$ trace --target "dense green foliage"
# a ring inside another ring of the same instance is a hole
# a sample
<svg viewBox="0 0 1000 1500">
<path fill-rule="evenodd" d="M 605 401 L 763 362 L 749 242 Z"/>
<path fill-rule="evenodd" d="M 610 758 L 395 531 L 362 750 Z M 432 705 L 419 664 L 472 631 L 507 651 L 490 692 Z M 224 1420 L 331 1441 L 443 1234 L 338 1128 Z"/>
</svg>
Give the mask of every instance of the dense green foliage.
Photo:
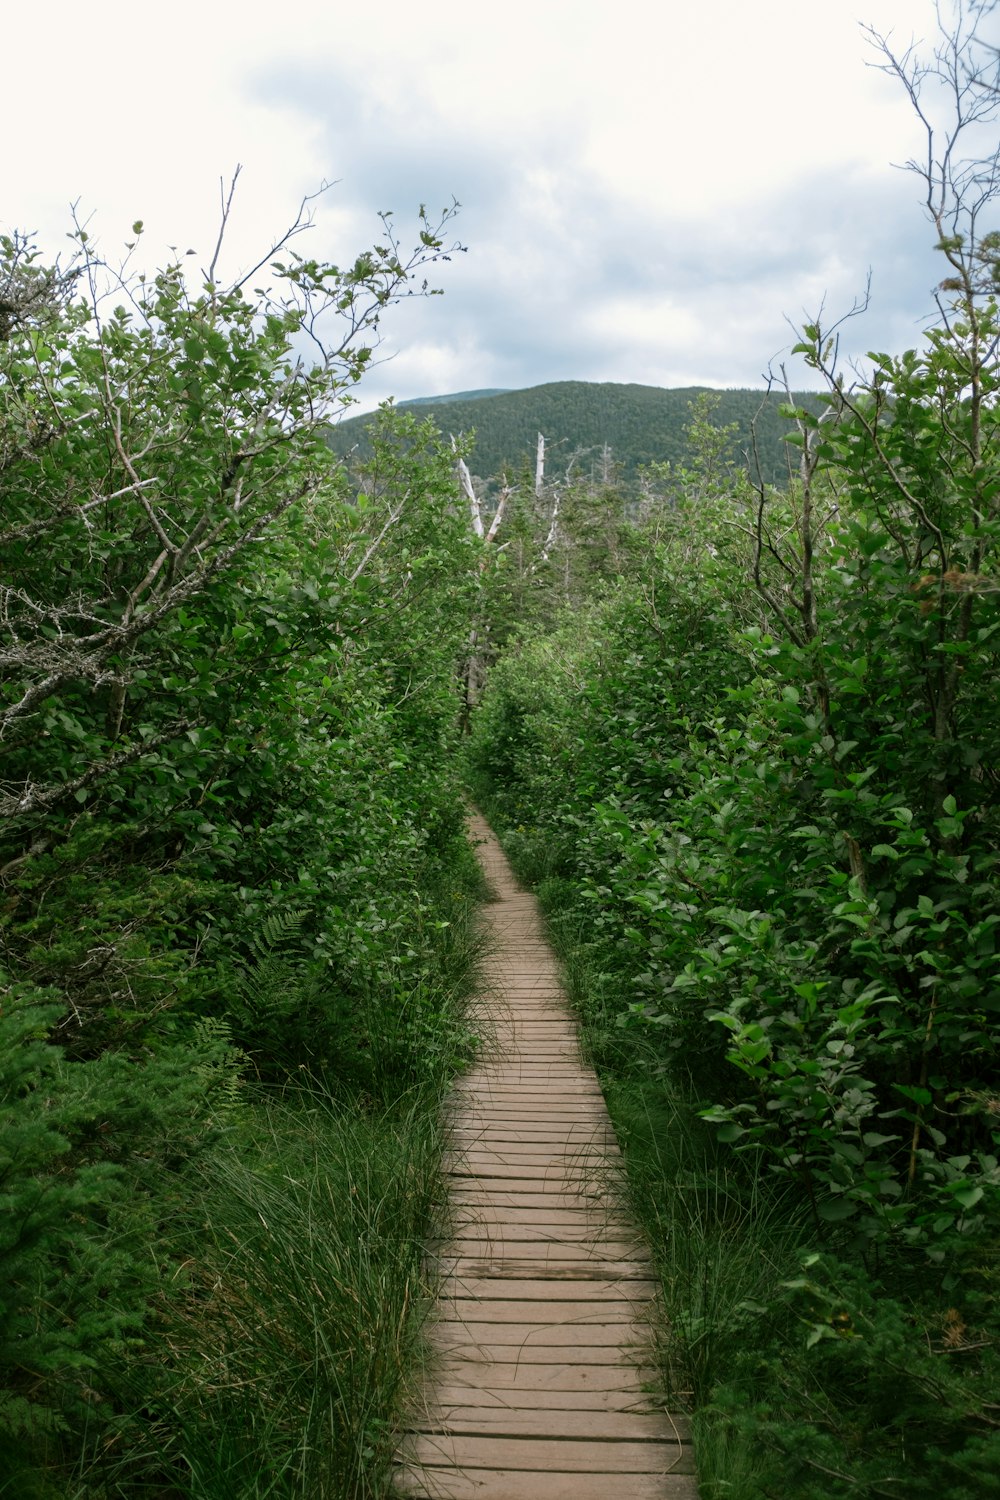
<svg viewBox="0 0 1000 1500">
<path fill-rule="evenodd" d="M 80 235 L 78 263 L 66 273 L 44 269 L 23 240 L 0 244 L 0 508 L 2 515 L 0 878 L 0 1492 L 13 1495 L 355 1495 L 376 1491 L 419 1299 L 419 1236 L 435 1178 L 437 1092 L 469 1049 L 457 1002 L 471 962 L 466 920 L 477 890 L 453 765 L 459 699 L 453 681 L 477 578 L 475 543 L 456 504 L 451 457 L 413 415 L 387 414 L 363 468 L 349 473 L 322 442 L 322 426 L 369 360 L 363 334 L 405 289 L 410 270 L 445 253 L 440 233 L 423 219 L 417 253 L 404 265 L 393 237 L 340 271 L 286 252 L 269 293 L 208 280 L 192 288 L 177 265 L 150 277 L 114 275 Z M 306 324 L 319 337 L 325 307 L 342 321 L 321 360 L 305 366 L 295 343 Z M 329 1284 L 329 1307 L 303 1305 L 302 1287 Z"/>
<path fill-rule="evenodd" d="M 686 466 L 692 457 L 687 433 L 689 404 L 705 391 L 700 387 L 665 389 L 640 385 L 567 381 L 469 399 L 465 397 L 434 398 L 431 414 L 445 432 L 476 434 L 469 466 L 479 475 L 518 474 L 526 462 L 533 462 L 537 432 L 542 431 L 552 445 L 550 467 L 562 475 L 572 465 L 576 474 L 589 481 L 599 476 L 605 466 L 604 449 L 608 448 L 622 480 L 634 487 L 641 468 L 656 465 Z M 718 399 L 720 423 L 734 428 L 727 441 L 727 459 L 735 461 L 751 448 L 751 424 L 755 425 L 762 476 L 770 483 L 786 483 L 788 470 L 778 394 L 757 390 L 729 390 L 707 393 Z M 370 416 L 343 419 L 329 436 L 334 451 L 345 454 L 358 444 L 364 452 Z M 813 398 L 803 395 L 796 399 L 812 405 Z"/>
<path fill-rule="evenodd" d="M 701 1409 L 704 1492 L 712 1496 L 934 1495 L 973 1500 L 1000 1468 L 996 1294 L 1000 1240 L 1000 961 L 1000 786 L 995 757 L 1000 734 L 1000 321 L 975 259 L 942 324 L 902 357 L 874 356 L 872 379 L 846 391 L 829 364 L 830 343 L 818 324 L 805 327 L 799 352 L 830 384 L 821 415 L 792 403 L 785 409 L 801 473 L 787 492 L 714 480 L 712 439 L 696 413 L 694 481 L 647 534 L 645 566 L 541 636 L 534 626 L 495 666 L 473 729 L 471 761 L 477 788 L 521 870 L 536 880 L 574 975 L 589 1039 L 632 1153 L 635 1200 L 655 1242 L 673 1334 L 664 1353 L 670 1380 Z M 946 247 L 961 271 L 972 253 L 960 242 Z"/>
</svg>

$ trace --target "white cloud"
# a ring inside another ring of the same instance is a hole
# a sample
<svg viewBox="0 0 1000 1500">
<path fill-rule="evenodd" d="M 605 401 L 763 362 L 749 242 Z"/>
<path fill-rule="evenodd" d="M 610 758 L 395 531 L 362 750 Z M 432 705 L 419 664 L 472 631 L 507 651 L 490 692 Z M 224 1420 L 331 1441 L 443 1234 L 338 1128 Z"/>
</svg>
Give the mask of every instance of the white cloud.
<svg viewBox="0 0 1000 1500">
<path fill-rule="evenodd" d="M 475 9 L 457 0 L 385 0 L 373 11 L 334 0 L 301 0 L 293 9 L 179 0 L 156 11 L 115 0 L 98 0 L 86 10 L 57 1 L 6 21 L 20 65 L 6 69 L 5 112 L 19 126 L 21 146 L 4 154 L 0 224 L 37 228 L 50 246 L 60 243 L 69 202 L 79 198 L 109 248 L 142 216 L 148 255 L 162 256 L 168 243 L 207 252 L 215 235 L 220 177 L 245 164 L 229 245 L 230 265 L 242 265 L 293 215 L 301 197 L 325 177 L 337 181 L 320 206 L 311 250 L 343 259 L 377 235 L 376 210 L 392 207 L 406 225 L 421 200 L 436 209 L 458 196 L 469 254 L 440 269 L 446 297 L 398 309 L 385 318 L 387 362 L 371 372 L 363 403 L 439 390 L 581 378 L 726 385 L 750 382 L 791 338 L 783 316 L 847 307 L 873 269 L 873 307 L 858 347 L 913 342 L 936 274 L 915 186 L 888 166 L 919 148 L 919 132 L 897 85 L 868 66 L 858 19 L 896 30 L 900 43 L 935 32 L 933 0 L 712 0 L 650 8 L 641 0 L 509 0 L 503 8 Z"/>
</svg>

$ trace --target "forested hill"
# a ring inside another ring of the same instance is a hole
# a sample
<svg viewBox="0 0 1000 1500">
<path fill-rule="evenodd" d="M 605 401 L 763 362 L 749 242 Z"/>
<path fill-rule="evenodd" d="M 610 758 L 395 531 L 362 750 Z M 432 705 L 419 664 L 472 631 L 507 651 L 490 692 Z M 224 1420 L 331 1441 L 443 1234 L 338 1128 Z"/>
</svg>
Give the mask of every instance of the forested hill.
<svg viewBox="0 0 1000 1500">
<path fill-rule="evenodd" d="M 406 408 L 419 406 L 443 404 L 455 402 L 479 400 L 485 398 L 502 395 L 511 394 L 507 388 L 485 388 L 470 391 L 412 398 L 408 400 L 397 403 L 400 407 Z"/>
<path fill-rule="evenodd" d="M 552 472 L 573 454 L 587 451 L 595 462 L 607 444 L 625 479 L 634 477 L 641 466 L 656 462 L 683 465 L 690 457 L 686 428 L 691 418 L 691 403 L 707 388 L 698 386 L 668 389 L 643 385 L 565 381 L 497 394 L 470 392 L 450 397 L 423 398 L 405 405 L 434 406 L 430 414 L 445 433 L 475 432 L 475 448 L 469 465 L 479 476 L 493 476 L 505 468 L 516 470 L 533 459 L 538 431 L 547 438 Z M 738 463 L 750 443 L 751 424 L 756 418 L 758 451 L 765 480 L 782 484 L 787 474 L 787 452 L 783 439 L 788 427 L 777 412 L 783 396 L 758 390 L 736 389 L 713 392 L 718 403 L 713 419 L 719 426 L 734 426 L 731 455 Z M 373 418 L 370 414 L 341 421 L 329 439 L 336 452 L 345 453 L 358 445 L 365 450 L 365 432 Z M 816 396 L 796 395 L 796 401 L 815 402 Z"/>
</svg>

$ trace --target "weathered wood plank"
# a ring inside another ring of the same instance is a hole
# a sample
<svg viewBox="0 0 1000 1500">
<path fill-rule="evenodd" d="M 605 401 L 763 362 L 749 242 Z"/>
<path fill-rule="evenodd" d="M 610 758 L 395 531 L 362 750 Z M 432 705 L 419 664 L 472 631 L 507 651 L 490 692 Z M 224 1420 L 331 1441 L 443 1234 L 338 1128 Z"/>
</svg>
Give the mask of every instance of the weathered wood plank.
<svg viewBox="0 0 1000 1500">
<path fill-rule="evenodd" d="M 397 1493 L 413 1500 L 491 1500 L 698 1500 L 697 1482 L 689 1475 L 622 1475 L 620 1470 L 610 1469 L 590 1474 L 550 1472 L 516 1472 L 478 1469 L 472 1472 L 463 1472 L 452 1467 L 441 1468 L 428 1464 L 401 1468 L 396 1482 Z"/>
<path fill-rule="evenodd" d="M 635 1325 L 637 1313 L 636 1301 L 617 1295 L 613 1297 L 589 1299 L 559 1299 L 557 1306 L 546 1307 L 539 1299 L 471 1298 L 450 1297 L 438 1305 L 437 1324 L 457 1324 L 470 1331 L 502 1325 L 527 1329 L 525 1337 L 534 1336 L 541 1328 L 561 1338 L 564 1329 L 579 1335 L 582 1342 L 587 1342 L 593 1328 L 614 1328 L 614 1337 L 620 1337 L 620 1325 Z"/>
<path fill-rule="evenodd" d="M 446 1349 L 473 1347 L 480 1349 L 512 1348 L 528 1359 L 538 1350 L 572 1349 L 578 1357 L 597 1349 L 611 1349 L 617 1352 L 638 1343 L 641 1334 L 630 1311 L 617 1318 L 612 1310 L 603 1323 L 583 1319 L 570 1323 L 556 1323 L 545 1321 L 475 1321 L 468 1319 L 451 1319 L 445 1313 L 436 1319 L 430 1334 L 432 1345 Z"/>
<path fill-rule="evenodd" d="M 561 1191 L 554 1185 L 547 1193 L 541 1185 L 517 1180 L 504 1179 L 497 1181 L 466 1179 L 456 1180 L 451 1189 L 452 1201 L 461 1206 L 543 1210 L 550 1207 L 552 1211 L 558 1211 L 557 1205 L 569 1208 L 589 1209 L 596 1215 L 602 1207 L 609 1209 L 609 1205 L 603 1204 L 599 1193 L 589 1195 L 569 1190 Z"/>
<path fill-rule="evenodd" d="M 613 1463 L 615 1474 L 645 1474 L 661 1476 L 670 1472 L 682 1474 L 694 1472 L 689 1448 L 673 1443 L 617 1441 L 613 1442 L 591 1442 L 584 1439 L 540 1439 L 441 1433 L 408 1435 L 403 1441 L 401 1457 L 409 1461 L 454 1466 L 462 1470 L 497 1469 L 511 1471 L 582 1473 L 592 1472 Z"/>
<path fill-rule="evenodd" d="M 577 1302 L 590 1304 L 595 1301 L 618 1300 L 628 1301 L 632 1305 L 655 1295 L 656 1283 L 650 1280 L 631 1281 L 624 1287 L 619 1279 L 597 1279 L 581 1284 L 587 1290 L 574 1290 L 573 1285 L 546 1277 L 509 1279 L 456 1276 L 451 1278 L 449 1290 L 451 1301 L 464 1304 L 471 1300 L 483 1305 L 488 1301 L 501 1299 L 515 1304 L 558 1301 L 562 1313 L 562 1305 Z M 450 1305 L 443 1300 L 441 1306 Z"/>
<path fill-rule="evenodd" d="M 523 1339 L 509 1342 L 486 1342 L 479 1336 L 471 1336 L 456 1326 L 452 1335 L 433 1339 L 434 1346 L 442 1357 L 490 1368 L 506 1365 L 520 1366 L 560 1364 L 570 1360 L 578 1364 L 622 1366 L 630 1368 L 639 1351 L 637 1344 L 631 1347 L 621 1340 L 599 1343 L 587 1341 L 544 1342 Z"/>
<path fill-rule="evenodd" d="M 618 1392 L 622 1400 L 630 1403 L 647 1398 L 644 1387 L 655 1384 L 654 1372 L 635 1367 L 631 1363 L 583 1362 L 571 1357 L 534 1364 L 508 1360 L 492 1362 L 484 1358 L 475 1360 L 457 1359 L 442 1355 L 435 1360 L 432 1368 L 443 1388 L 463 1387 L 512 1393 L 541 1390 L 557 1391 L 562 1393 L 584 1391 Z"/>
<path fill-rule="evenodd" d="M 642 1262 L 614 1261 L 595 1258 L 588 1262 L 547 1259 L 540 1263 L 536 1257 L 517 1258 L 509 1255 L 502 1259 L 491 1259 L 485 1256 L 443 1257 L 434 1262 L 442 1274 L 459 1277 L 464 1283 L 467 1278 L 488 1278 L 498 1285 L 503 1285 L 508 1278 L 529 1277 L 542 1271 L 551 1279 L 549 1284 L 588 1286 L 592 1280 L 614 1280 L 616 1284 L 637 1282 L 644 1286 L 649 1273 L 648 1265 Z M 655 1290 L 648 1295 L 655 1297 Z"/>
<path fill-rule="evenodd" d="M 657 1397 L 640 1392 L 630 1392 L 619 1387 L 608 1390 L 589 1388 L 579 1384 L 570 1390 L 546 1388 L 533 1390 L 520 1385 L 513 1391 L 502 1388 L 441 1383 L 435 1391 L 436 1409 L 442 1411 L 470 1409 L 485 1412 L 513 1412 L 528 1416 L 536 1412 L 557 1412 L 564 1416 L 581 1414 L 586 1422 L 586 1412 L 621 1413 L 653 1417 L 662 1424 L 664 1418 L 664 1407 Z M 680 1441 L 690 1441 L 690 1422 L 684 1417 L 667 1418 L 667 1429 Z M 419 1413 L 413 1424 L 419 1428 Z M 593 1367 L 588 1367 L 588 1373 L 594 1374 Z"/>
<path fill-rule="evenodd" d="M 642 1414 L 617 1410 L 603 1411 L 553 1408 L 489 1407 L 450 1405 L 440 1407 L 437 1417 L 412 1424 L 412 1432 L 426 1435 L 447 1434 L 470 1436 L 560 1440 L 565 1439 L 615 1440 L 664 1444 L 662 1412 Z M 676 1444 L 678 1451 L 684 1446 L 678 1437 Z"/>
<path fill-rule="evenodd" d="M 591 1142 L 526 1141 L 497 1139 L 491 1134 L 486 1138 L 473 1138 L 468 1145 L 453 1151 L 446 1159 L 446 1164 L 454 1169 L 499 1163 L 541 1166 L 553 1164 L 567 1164 L 572 1168 L 593 1170 L 602 1166 L 606 1168 L 613 1157 L 612 1147 L 605 1145 L 596 1148 Z"/>
<path fill-rule="evenodd" d="M 452 1222 L 457 1231 L 483 1227 L 488 1233 L 490 1225 L 541 1227 L 553 1232 L 546 1236 L 551 1240 L 557 1227 L 577 1225 L 585 1228 L 587 1238 L 594 1240 L 602 1236 L 617 1238 L 628 1232 L 628 1224 L 612 1206 L 595 1202 L 581 1203 L 560 1201 L 557 1195 L 550 1195 L 550 1201 L 538 1202 L 539 1195 L 534 1195 L 533 1200 L 519 1205 L 503 1204 L 487 1198 L 477 1202 L 470 1193 L 462 1202 L 457 1187 L 452 1202 L 455 1211 Z"/>
</svg>

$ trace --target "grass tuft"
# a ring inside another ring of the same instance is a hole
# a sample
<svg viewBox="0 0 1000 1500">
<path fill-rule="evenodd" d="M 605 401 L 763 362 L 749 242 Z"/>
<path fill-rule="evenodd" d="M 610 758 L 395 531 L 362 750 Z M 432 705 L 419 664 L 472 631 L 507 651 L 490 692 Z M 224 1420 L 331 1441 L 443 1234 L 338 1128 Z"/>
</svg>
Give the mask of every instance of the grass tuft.
<svg viewBox="0 0 1000 1500">
<path fill-rule="evenodd" d="M 440 1190 L 438 1100 L 420 1094 L 391 1110 L 372 1112 L 314 1091 L 261 1101 L 237 1145 L 220 1148 L 196 1185 L 174 1233 L 191 1244 L 183 1291 L 164 1301 L 150 1361 L 132 1366 L 126 1418 L 115 1442 L 96 1461 L 108 1496 L 155 1495 L 161 1500 L 273 1500 L 291 1496 L 352 1500 L 383 1494 L 426 1298 L 421 1252 Z"/>
</svg>

